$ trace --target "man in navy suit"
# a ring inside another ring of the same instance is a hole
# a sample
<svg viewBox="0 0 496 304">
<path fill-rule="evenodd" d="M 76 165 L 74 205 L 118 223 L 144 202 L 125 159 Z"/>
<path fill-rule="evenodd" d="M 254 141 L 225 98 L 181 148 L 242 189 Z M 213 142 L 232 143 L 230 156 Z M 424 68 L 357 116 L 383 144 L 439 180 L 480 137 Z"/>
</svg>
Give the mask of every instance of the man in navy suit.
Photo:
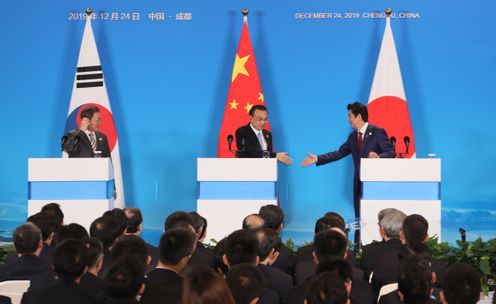
<svg viewBox="0 0 496 304">
<path fill-rule="evenodd" d="M 348 119 L 351 126 L 354 130 L 349 136 L 346 142 L 336 151 L 331 152 L 319 155 L 315 155 L 307 152 L 308 156 L 303 161 L 301 165 L 305 167 L 315 163 L 317 166 L 336 161 L 352 153 L 354 165 L 354 171 L 353 192 L 355 215 L 358 219 L 360 216 L 360 202 L 361 190 L 359 177 L 360 175 L 360 162 L 361 158 L 391 158 L 395 156 L 392 145 L 389 140 L 386 131 L 382 128 L 368 123 L 368 114 L 367 107 L 359 102 L 347 105 L 348 115 Z M 359 242 L 358 232 L 355 236 L 355 243 Z"/>
</svg>

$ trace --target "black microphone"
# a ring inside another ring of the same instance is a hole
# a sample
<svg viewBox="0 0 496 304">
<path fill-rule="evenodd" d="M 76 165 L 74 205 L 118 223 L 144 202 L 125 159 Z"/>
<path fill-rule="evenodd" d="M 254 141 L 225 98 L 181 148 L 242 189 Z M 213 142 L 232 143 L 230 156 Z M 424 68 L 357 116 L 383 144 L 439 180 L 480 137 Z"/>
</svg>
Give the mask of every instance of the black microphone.
<svg viewBox="0 0 496 304">
<path fill-rule="evenodd" d="M 466 242 L 466 230 L 463 228 L 459 228 L 460 236 L 461 236 L 461 240 L 462 242 Z"/>
<path fill-rule="evenodd" d="M 229 151 L 230 151 L 231 153 L 232 149 L 233 135 L 229 134 L 227 137 Z"/>
<path fill-rule="evenodd" d="M 75 136 L 73 146 L 73 150 L 76 151 L 77 151 L 77 147 L 80 140 L 81 140 L 81 136 Z"/>
<path fill-rule="evenodd" d="M 244 152 L 245 150 L 245 137 L 242 137 L 241 140 L 241 147 L 242 149 L 240 150 Z"/>
<path fill-rule="evenodd" d="M 63 147 L 68 138 L 68 137 L 67 135 L 63 135 L 61 138 L 61 143 L 62 149 L 63 151 Z"/>
<path fill-rule="evenodd" d="M 409 136 L 405 136 L 404 138 L 404 142 L 406 147 L 406 153 L 404 154 L 408 154 L 410 141 L 410 137 Z"/>
</svg>

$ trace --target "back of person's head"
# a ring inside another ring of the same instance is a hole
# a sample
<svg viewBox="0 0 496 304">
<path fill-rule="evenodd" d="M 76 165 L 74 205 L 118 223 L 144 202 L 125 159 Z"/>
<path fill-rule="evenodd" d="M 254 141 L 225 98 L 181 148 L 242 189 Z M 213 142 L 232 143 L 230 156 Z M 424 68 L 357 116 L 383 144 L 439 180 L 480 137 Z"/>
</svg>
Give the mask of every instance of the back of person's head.
<svg viewBox="0 0 496 304">
<path fill-rule="evenodd" d="M 226 275 L 225 279 L 230 289 L 236 303 L 237 304 L 249 304 L 257 298 L 261 297 L 264 287 L 264 282 L 263 275 L 257 267 L 249 264 L 240 264 L 231 268 Z"/>
<path fill-rule="evenodd" d="M 265 226 L 265 222 L 263 218 L 260 215 L 256 214 L 252 214 L 247 216 L 243 219 L 242 229 L 252 230 L 250 231 L 255 231 L 264 227 Z"/>
<path fill-rule="evenodd" d="M 102 215 L 105 216 L 112 216 L 115 220 L 117 226 L 119 227 L 120 235 L 124 234 L 127 228 L 127 223 L 128 219 L 127 216 L 123 210 L 118 208 L 114 208 L 114 209 L 107 211 Z"/>
<path fill-rule="evenodd" d="M 164 231 L 169 230 L 167 229 L 177 228 L 178 223 L 186 223 L 192 227 L 194 229 L 195 225 L 194 221 L 192 217 L 189 213 L 182 211 L 176 211 L 169 215 L 166 220 L 164 224 Z"/>
<path fill-rule="evenodd" d="M 110 215 L 106 215 L 96 219 L 90 226 L 90 235 L 99 239 L 102 243 L 105 249 L 110 248 L 114 244 L 118 237 L 122 236 L 122 231 L 120 225 L 114 216 Z"/>
<path fill-rule="evenodd" d="M 43 241 L 48 241 L 51 237 L 53 238 L 55 234 L 59 227 L 58 224 L 57 220 L 52 214 L 40 212 L 31 216 L 26 220 L 34 224 L 41 230 L 42 234 Z"/>
<path fill-rule="evenodd" d="M 224 263 L 224 259 L 223 259 L 225 252 L 224 247 L 225 249 L 225 240 L 227 239 L 222 239 L 224 240 L 219 241 L 213 249 L 213 263 L 214 269 L 216 269 L 224 274 L 227 273 L 228 269 L 227 265 Z"/>
<path fill-rule="evenodd" d="M 183 258 L 191 255 L 193 251 L 196 240 L 196 236 L 191 232 L 183 229 L 170 229 L 165 231 L 160 240 L 159 249 L 159 258 L 160 262 L 166 265 L 176 265 L 180 263 Z"/>
<path fill-rule="evenodd" d="M 347 110 L 352 112 L 351 113 L 355 116 L 361 115 L 362 120 L 365 122 L 369 121 L 368 120 L 368 111 L 366 106 L 359 102 L 355 102 L 351 104 L 348 104 L 347 106 Z"/>
<path fill-rule="evenodd" d="M 315 228 L 315 234 L 316 234 L 322 231 L 327 230 L 331 228 L 338 228 L 344 232 L 346 232 L 346 229 L 345 222 L 340 219 L 339 217 L 335 216 L 324 216 L 316 221 Z"/>
<path fill-rule="evenodd" d="M 335 272 L 325 272 L 318 275 L 312 282 L 307 290 L 305 299 L 307 304 L 346 304 L 348 300 L 348 294 L 346 289 L 344 280 Z"/>
<path fill-rule="evenodd" d="M 275 252 L 279 251 L 281 244 L 281 239 L 279 235 L 275 230 L 267 228 L 257 230 L 256 235 L 259 244 L 258 249 L 258 254 L 260 261 L 265 260 L 271 252 L 272 250 Z"/>
<path fill-rule="evenodd" d="M 38 249 L 42 240 L 42 231 L 34 224 L 29 222 L 21 225 L 16 228 L 13 233 L 13 242 L 17 253 L 24 255 L 24 254 L 29 255 L 34 254 Z"/>
<path fill-rule="evenodd" d="M 44 205 L 41 210 L 41 212 L 49 214 L 55 217 L 57 224 L 58 227 L 62 226 L 64 221 L 64 214 L 60 207 L 60 205 L 56 203 L 51 203 Z"/>
<path fill-rule="evenodd" d="M 126 256 L 120 258 L 112 263 L 104 273 L 103 280 L 104 289 L 110 298 L 115 299 L 134 299 L 139 293 L 145 282 L 145 266 L 134 256 Z"/>
<path fill-rule="evenodd" d="M 258 247 L 258 241 L 255 234 L 251 231 L 242 229 L 235 231 L 228 236 L 225 241 L 224 248 L 224 252 L 230 266 L 232 266 L 243 263 L 256 263 L 257 259 Z"/>
<path fill-rule="evenodd" d="M 402 296 L 404 304 L 425 304 L 428 300 L 430 298 L 432 285 L 432 274 L 430 264 L 428 260 L 414 254 L 411 254 L 400 261 L 400 269 L 398 281 L 398 289 Z"/>
<path fill-rule="evenodd" d="M 347 240 L 343 233 L 332 229 L 330 230 L 326 230 L 318 233 L 314 236 L 314 240 L 315 254 L 319 260 L 327 256 L 333 256 L 337 257 L 344 258 L 347 250 Z"/>
<path fill-rule="evenodd" d="M 326 272 L 335 272 L 346 282 L 352 281 L 352 270 L 350 265 L 347 261 L 342 258 L 338 257 L 329 256 L 321 259 L 318 264 L 316 273 L 318 274 Z"/>
<path fill-rule="evenodd" d="M 96 238 L 92 237 L 88 239 L 87 244 L 88 250 L 87 248 L 87 253 L 88 267 L 95 267 L 98 262 L 103 256 L 103 246 L 100 240 Z"/>
<path fill-rule="evenodd" d="M 83 275 L 85 271 L 88 264 L 88 254 L 86 245 L 81 242 L 81 241 L 73 239 L 67 239 L 58 244 L 55 250 L 53 257 L 53 267 L 58 277 L 63 279 L 74 280 Z"/>
<path fill-rule="evenodd" d="M 444 299 L 448 304 L 474 304 L 478 302 L 480 298 L 481 288 L 481 279 L 479 274 L 470 266 L 466 264 L 459 263 L 451 266 L 444 274 L 442 282 L 442 291 Z"/>
<path fill-rule="evenodd" d="M 142 214 L 139 208 L 126 208 L 125 207 L 124 212 L 127 218 L 127 226 L 126 233 L 132 234 L 137 233 L 140 229 L 140 225 L 142 225 L 143 219 Z"/>
<path fill-rule="evenodd" d="M 404 235 L 405 241 L 406 246 L 410 249 L 416 253 L 421 254 L 425 252 L 427 248 L 424 242 L 428 234 L 428 223 L 426 219 L 422 216 L 417 214 L 413 214 L 406 217 L 403 222 L 402 229 L 401 229 Z"/>
<path fill-rule="evenodd" d="M 219 274 L 209 267 L 200 266 L 193 269 L 186 277 L 183 283 L 182 296 L 182 304 L 233 304 L 235 303 L 227 284 L 220 274 Z"/>
<path fill-rule="evenodd" d="M 259 211 L 259 215 L 264 219 L 265 223 L 265 227 L 276 230 L 280 229 L 284 219 L 284 214 L 281 208 L 275 205 L 266 205 L 261 207 Z"/>
<path fill-rule="evenodd" d="M 331 211 L 333 212 L 326 212 L 324 216 L 325 217 L 335 219 L 342 223 L 343 226 L 346 226 L 344 218 L 338 213 L 336 212 Z"/>
<path fill-rule="evenodd" d="M 379 226 L 383 231 L 386 237 L 392 239 L 400 239 L 400 231 L 402 230 L 404 219 L 405 221 L 406 215 L 402 211 L 392 208 L 388 208 L 386 212 L 380 216 Z"/>
<path fill-rule="evenodd" d="M 115 243 L 110 252 L 110 261 L 112 262 L 122 257 L 129 256 L 134 256 L 145 266 L 149 263 L 149 259 L 148 252 L 145 241 L 141 238 L 137 236 L 133 235 L 125 235 L 118 239 Z"/>
<path fill-rule="evenodd" d="M 198 213 L 194 211 L 193 212 L 189 212 L 190 215 L 193 220 L 194 224 L 194 228 L 196 232 L 197 236 L 198 239 L 202 239 L 205 235 L 206 234 L 207 222 L 205 218 L 204 218 Z"/>
<path fill-rule="evenodd" d="M 79 240 L 84 243 L 88 241 L 89 237 L 89 235 L 87 231 L 84 227 L 80 225 L 75 223 L 71 223 L 71 224 L 61 226 L 57 232 L 56 237 L 56 242 L 58 243 L 68 239 L 74 239 Z"/>
</svg>

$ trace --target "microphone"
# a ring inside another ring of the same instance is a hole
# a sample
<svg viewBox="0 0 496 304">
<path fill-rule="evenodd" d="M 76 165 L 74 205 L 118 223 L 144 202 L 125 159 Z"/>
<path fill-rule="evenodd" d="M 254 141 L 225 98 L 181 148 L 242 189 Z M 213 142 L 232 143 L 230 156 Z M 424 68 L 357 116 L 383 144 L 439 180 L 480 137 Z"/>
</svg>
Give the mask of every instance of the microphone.
<svg viewBox="0 0 496 304">
<path fill-rule="evenodd" d="M 79 136 L 75 136 L 73 146 L 73 150 L 76 151 L 77 151 L 77 147 L 79 142 L 81 139 L 81 137 Z"/>
<path fill-rule="evenodd" d="M 393 136 L 391 136 L 390 139 L 390 141 L 393 146 L 393 152 L 396 158 L 396 138 Z"/>
<path fill-rule="evenodd" d="M 232 152 L 232 145 L 233 139 L 233 135 L 229 134 L 227 137 L 228 147 L 230 152 Z"/>
<path fill-rule="evenodd" d="M 242 149 L 240 150 L 244 152 L 245 150 L 245 137 L 242 137 L 241 140 L 241 147 Z"/>
<path fill-rule="evenodd" d="M 406 153 L 404 154 L 408 154 L 410 142 L 410 138 L 409 136 L 405 136 L 404 138 L 404 142 L 406 147 Z"/>
</svg>

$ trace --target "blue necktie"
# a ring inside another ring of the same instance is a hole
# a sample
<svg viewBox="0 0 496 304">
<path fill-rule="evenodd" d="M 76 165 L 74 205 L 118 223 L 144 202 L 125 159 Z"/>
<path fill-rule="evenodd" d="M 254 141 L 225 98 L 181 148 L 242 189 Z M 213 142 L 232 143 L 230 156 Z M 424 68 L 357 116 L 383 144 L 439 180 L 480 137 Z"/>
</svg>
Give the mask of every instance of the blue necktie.
<svg viewBox="0 0 496 304">
<path fill-rule="evenodd" d="M 258 140 L 261 148 L 263 151 L 263 142 L 262 133 L 260 130 L 257 134 Z"/>
</svg>

